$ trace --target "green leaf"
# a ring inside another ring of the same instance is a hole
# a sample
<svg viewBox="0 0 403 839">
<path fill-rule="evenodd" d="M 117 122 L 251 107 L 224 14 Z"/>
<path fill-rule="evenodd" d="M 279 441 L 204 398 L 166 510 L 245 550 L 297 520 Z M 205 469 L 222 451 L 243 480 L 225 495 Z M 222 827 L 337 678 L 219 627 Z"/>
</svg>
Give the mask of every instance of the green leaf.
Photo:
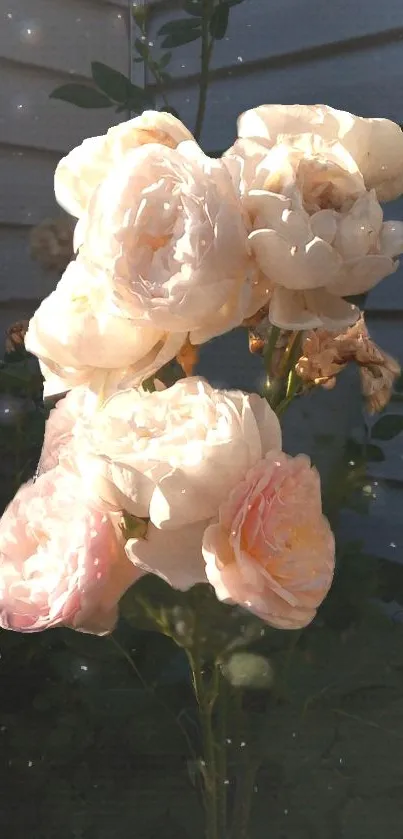
<svg viewBox="0 0 403 839">
<path fill-rule="evenodd" d="M 149 50 L 147 43 L 138 38 L 137 37 L 134 44 L 137 51 L 143 60 L 148 60 Z"/>
<path fill-rule="evenodd" d="M 225 677 L 234 687 L 238 688 L 256 690 L 271 690 L 274 680 L 274 670 L 269 660 L 261 655 L 244 651 L 234 653 L 230 657 L 222 666 L 222 672 Z"/>
<path fill-rule="evenodd" d="M 164 69 L 169 63 L 172 57 L 172 53 L 170 52 L 166 52 L 161 58 L 158 63 L 158 65 L 160 69 Z"/>
<path fill-rule="evenodd" d="M 180 119 L 180 115 L 178 111 L 175 108 L 171 107 L 165 107 L 165 105 L 162 109 L 163 112 L 169 113 L 176 117 L 176 118 Z"/>
<path fill-rule="evenodd" d="M 139 539 L 146 539 L 148 530 L 149 518 L 143 518 L 132 515 L 126 512 L 123 512 L 121 522 L 118 524 L 124 538 L 128 540 L 132 538 Z"/>
<path fill-rule="evenodd" d="M 160 73 L 160 79 L 165 82 L 169 82 L 172 78 L 171 74 L 163 71 L 161 72 Z"/>
<path fill-rule="evenodd" d="M 373 439 L 384 440 L 391 440 L 403 431 L 403 415 L 394 414 L 390 414 L 382 417 L 376 422 L 371 431 L 371 436 Z"/>
<path fill-rule="evenodd" d="M 369 462 L 383 462 L 385 459 L 385 455 L 383 451 L 380 447 L 373 444 L 368 444 L 365 448 L 366 457 Z"/>
<path fill-rule="evenodd" d="M 226 33 L 228 25 L 230 8 L 228 3 L 224 2 L 217 6 L 214 10 L 210 20 L 210 35 L 216 40 L 222 40 Z"/>
<path fill-rule="evenodd" d="M 92 62 L 92 77 L 97 86 L 114 101 L 120 104 L 130 104 L 131 109 L 139 108 L 143 109 L 148 100 L 148 96 L 143 89 L 133 84 L 127 76 L 100 62 Z"/>
<path fill-rule="evenodd" d="M 190 20 L 187 18 L 182 18 L 165 23 L 158 31 L 158 36 L 168 35 L 172 35 L 181 32 L 190 32 L 196 29 L 200 29 L 201 25 L 201 20 L 196 19 L 194 20 Z"/>
<path fill-rule="evenodd" d="M 52 91 L 49 98 L 64 101 L 79 107 L 87 109 L 92 109 L 112 107 L 113 103 L 109 98 L 93 87 L 86 85 L 71 83 L 59 87 Z"/>
<path fill-rule="evenodd" d="M 169 49 L 183 45 L 189 43 L 198 39 L 201 37 L 201 30 L 193 30 L 193 34 L 190 32 L 180 32 L 175 34 L 169 35 L 161 42 L 161 47 L 165 49 Z"/>
</svg>

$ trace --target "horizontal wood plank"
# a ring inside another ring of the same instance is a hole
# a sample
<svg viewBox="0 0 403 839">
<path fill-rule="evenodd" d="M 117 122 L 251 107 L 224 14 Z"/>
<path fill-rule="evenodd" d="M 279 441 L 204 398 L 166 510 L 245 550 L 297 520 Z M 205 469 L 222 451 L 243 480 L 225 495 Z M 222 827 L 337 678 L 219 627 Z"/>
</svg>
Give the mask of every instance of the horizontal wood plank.
<svg viewBox="0 0 403 839">
<path fill-rule="evenodd" d="M 401 93 L 403 85 L 402 43 L 394 43 L 351 53 L 347 53 L 279 68 L 274 67 L 253 71 L 245 67 L 245 75 L 238 75 L 232 79 L 227 77 L 212 80 L 209 86 L 205 119 L 201 141 L 205 151 L 223 150 L 232 143 L 236 134 L 236 119 L 242 111 L 265 102 L 281 102 L 285 104 L 321 102 L 367 116 L 383 116 L 399 122 L 403 122 L 403 107 Z M 185 83 L 179 87 L 166 91 L 170 104 L 178 110 L 183 120 L 190 129 L 194 127 L 198 96 L 198 87 L 196 83 Z"/>
<path fill-rule="evenodd" d="M 5 58 L 25 64 L 42 67 L 47 67 L 57 71 L 84 76 L 91 76 L 91 61 L 100 60 L 128 74 L 129 57 L 128 6 L 119 6 L 85 0 L 30 0 L 29 4 L 24 0 L 9 0 L 10 11 L 2 15 L 0 30 L 0 58 Z"/>
<path fill-rule="evenodd" d="M 0 308 L 2 303 L 10 300 L 43 298 L 55 287 L 58 278 L 55 274 L 44 272 L 40 266 L 31 259 L 29 243 L 29 229 L 20 228 L 0 227 Z"/>
<path fill-rule="evenodd" d="M 111 125 L 122 121 L 122 115 L 116 115 L 113 109 L 82 109 L 64 102 L 49 99 L 49 95 L 55 87 L 64 82 L 56 73 L 16 65 L 3 67 L 0 60 L 0 71 L 2 75 L 2 83 L 0 89 L 0 140 L 2 144 L 9 144 L 19 147 L 23 146 L 63 153 L 69 150 L 86 138 L 104 133 Z"/>
<path fill-rule="evenodd" d="M 0 224 L 19 225 L 34 225 L 39 223 L 46 217 L 53 216 L 59 213 L 54 196 L 54 173 L 59 157 L 50 153 L 41 153 L 34 150 L 26 149 L 5 148 L 0 146 L 0 182 L 2 186 L 0 193 Z"/>
<path fill-rule="evenodd" d="M 225 38 L 215 43 L 211 67 L 216 69 L 295 52 L 301 50 L 379 33 L 403 27 L 403 6 L 400 0 L 388 0 L 384 4 L 358 0 L 340 0 L 336 3 L 326 3 L 326 11 L 322 0 L 284 0 L 280 3 L 271 3 L 266 0 L 244 0 L 244 2 L 231 8 L 228 28 Z M 200 41 L 195 41 L 173 50 L 172 58 L 168 69 L 174 77 L 185 77 L 200 71 Z M 150 40 L 159 46 L 158 31 L 164 23 L 187 17 L 181 8 L 164 8 L 164 3 L 151 8 L 149 31 Z M 268 98 L 273 100 L 268 83 Z"/>
</svg>

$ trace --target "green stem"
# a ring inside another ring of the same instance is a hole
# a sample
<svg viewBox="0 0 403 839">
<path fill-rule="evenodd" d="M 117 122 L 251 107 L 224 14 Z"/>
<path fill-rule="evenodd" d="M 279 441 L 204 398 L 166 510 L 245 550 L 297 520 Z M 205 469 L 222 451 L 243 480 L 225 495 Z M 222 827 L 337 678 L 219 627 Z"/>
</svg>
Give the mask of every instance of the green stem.
<svg viewBox="0 0 403 839">
<path fill-rule="evenodd" d="M 204 804 L 206 820 L 206 832 L 205 839 L 221 839 L 218 829 L 217 786 L 216 753 L 212 721 L 212 714 L 215 698 L 205 684 L 203 676 L 203 663 L 201 658 L 196 629 L 195 636 L 196 641 L 193 653 L 187 649 L 188 657 L 192 671 L 194 692 L 198 704 L 200 717 L 203 745 L 203 769 L 204 791 Z"/>
<path fill-rule="evenodd" d="M 161 98 L 168 112 L 170 108 L 169 102 L 164 92 L 163 87 L 164 82 L 160 75 L 158 67 L 153 61 L 147 61 L 147 65 L 155 80 L 157 84 L 157 90 Z"/>
<path fill-rule="evenodd" d="M 216 737 L 217 759 L 217 770 L 216 777 L 218 805 L 218 817 L 219 833 L 220 839 L 226 839 L 227 833 L 227 793 L 228 789 L 227 778 L 227 684 L 224 678 L 221 677 L 218 666 L 216 664 L 217 682 L 217 730 Z"/>
<path fill-rule="evenodd" d="M 267 374 L 270 379 L 270 368 L 272 356 L 275 349 L 277 341 L 279 337 L 281 331 L 279 327 L 272 326 L 269 335 L 268 340 L 264 352 L 263 356 L 265 367 Z"/>
<path fill-rule="evenodd" d="M 200 139 L 205 114 L 209 77 L 209 67 L 213 48 L 214 40 L 209 38 L 209 28 L 211 16 L 212 4 L 211 0 L 203 0 L 202 13 L 201 57 L 201 66 L 199 86 L 199 99 L 194 132 L 194 136 L 196 140 Z"/>
<path fill-rule="evenodd" d="M 236 802 L 233 815 L 233 824 L 232 839 L 250 839 L 250 818 L 252 806 L 252 802 L 256 776 L 261 761 L 256 760 L 247 760 L 238 780 L 236 798 Z"/>
</svg>

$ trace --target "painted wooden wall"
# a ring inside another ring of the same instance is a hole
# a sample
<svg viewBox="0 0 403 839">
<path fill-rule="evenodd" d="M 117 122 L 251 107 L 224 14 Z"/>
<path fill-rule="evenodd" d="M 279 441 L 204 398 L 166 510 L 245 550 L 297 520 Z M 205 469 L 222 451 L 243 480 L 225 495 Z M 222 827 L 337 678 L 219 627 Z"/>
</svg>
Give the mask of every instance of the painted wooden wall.
<svg viewBox="0 0 403 839">
<path fill-rule="evenodd" d="M 55 285 L 56 277 L 43 272 L 30 258 L 28 240 L 30 228 L 47 217 L 59 214 L 53 195 L 53 173 L 59 158 L 86 137 L 103 132 L 115 118 L 109 110 L 82 110 L 48 98 L 55 87 L 70 81 L 83 81 L 90 77 L 91 60 L 104 61 L 126 73 L 129 67 L 128 6 L 126 0 L 28 0 L 3 0 L 0 4 L 0 267 L 0 333 L 12 321 L 31 312 L 37 300 L 45 295 Z"/>
</svg>

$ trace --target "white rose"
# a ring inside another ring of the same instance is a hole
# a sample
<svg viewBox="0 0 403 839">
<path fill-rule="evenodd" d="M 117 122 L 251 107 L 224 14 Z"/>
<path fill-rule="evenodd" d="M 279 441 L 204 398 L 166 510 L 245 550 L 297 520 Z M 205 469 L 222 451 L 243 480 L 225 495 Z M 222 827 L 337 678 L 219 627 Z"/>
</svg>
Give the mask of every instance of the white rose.
<svg viewBox="0 0 403 839">
<path fill-rule="evenodd" d="M 86 385 L 105 397 L 116 388 L 140 383 L 159 369 L 178 353 L 186 338 L 185 334 L 167 334 L 150 323 L 142 326 L 123 316 L 113 303 L 100 275 L 99 277 L 90 276 L 78 258 L 69 265 L 55 291 L 44 300 L 31 320 L 25 339 L 26 349 L 38 357 L 45 380 L 44 393 L 48 396 L 66 391 L 78 385 Z"/>
<path fill-rule="evenodd" d="M 203 379 L 193 377 L 181 380 L 168 389 L 152 393 L 130 389 L 113 395 L 89 420 L 78 421 L 73 431 L 76 460 L 90 494 L 115 510 L 124 509 L 133 515 L 150 518 L 151 524 L 158 528 L 177 529 L 215 516 L 221 503 L 250 468 L 270 450 L 281 448 L 281 432 L 277 417 L 263 398 L 238 391 L 223 391 L 214 389 Z"/>
<path fill-rule="evenodd" d="M 196 142 L 182 142 L 174 149 L 158 144 L 150 144 L 126 154 L 119 164 L 113 166 L 93 194 L 86 217 L 80 229 L 80 242 L 84 243 L 80 253 L 89 270 L 104 272 L 118 306 L 137 324 L 148 324 L 160 330 L 172 332 L 189 332 L 192 344 L 201 343 L 240 324 L 248 311 L 251 288 L 247 275 L 249 264 L 248 234 L 240 202 L 225 164 L 204 155 Z"/>
<path fill-rule="evenodd" d="M 192 135 L 181 122 L 171 114 L 152 111 L 146 111 L 139 116 L 110 128 L 106 135 L 87 139 L 59 162 L 55 175 L 55 193 L 57 202 L 69 213 L 80 219 L 87 210 L 91 196 L 98 185 L 108 174 L 112 166 L 119 162 L 127 152 L 148 143 L 158 143 L 174 148 L 180 141 L 192 139 Z"/>
<path fill-rule="evenodd" d="M 387 201 L 397 198 L 403 191 L 403 134 L 399 125 L 387 119 L 367 119 L 323 105 L 263 105 L 243 113 L 238 120 L 238 137 L 243 138 L 252 138 L 265 145 L 271 147 L 280 142 L 288 135 L 315 134 L 327 142 L 339 141 L 354 160 L 363 177 L 367 189 L 376 189 L 378 200 Z"/>
<path fill-rule="evenodd" d="M 399 222 L 383 222 L 383 214 L 374 190 L 367 191 L 362 176 L 353 158 L 339 142 L 327 142 L 317 135 L 307 132 L 297 136 L 278 137 L 278 144 L 269 149 L 253 140 L 238 140 L 226 156 L 227 165 L 240 192 L 253 229 L 250 235 L 250 243 L 259 269 L 270 291 L 270 321 L 284 329 L 310 329 L 318 327 L 341 330 L 355 321 L 360 312 L 341 298 L 363 293 L 377 284 L 381 279 L 395 271 L 398 265 L 395 257 L 403 251 L 403 224 Z"/>
</svg>

